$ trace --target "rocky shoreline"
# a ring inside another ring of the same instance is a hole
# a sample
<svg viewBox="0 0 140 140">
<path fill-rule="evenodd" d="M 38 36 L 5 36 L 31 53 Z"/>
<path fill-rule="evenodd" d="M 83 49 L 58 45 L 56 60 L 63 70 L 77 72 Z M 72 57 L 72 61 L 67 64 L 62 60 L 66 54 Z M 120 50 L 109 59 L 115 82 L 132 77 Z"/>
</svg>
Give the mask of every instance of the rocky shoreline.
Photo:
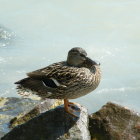
<svg viewBox="0 0 140 140">
<path fill-rule="evenodd" d="M 89 115 L 87 109 L 82 106 L 77 104 L 81 111 L 78 119 L 70 115 L 65 112 L 63 106 L 63 102 L 59 100 L 52 100 L 48 99 L 42 102 L 38 100 L 34 100 L 21 98 L 16 98 L 12 97 L 10 98 L 0 98 L 0 136 L 2 140 L 26 140 L 30 139 L 35 140 L 140 140 L 140 115 L 137 113 L 127 108 L 110 102 L 105 105 L 98 111 L 94 113 Z"/>
</svg>

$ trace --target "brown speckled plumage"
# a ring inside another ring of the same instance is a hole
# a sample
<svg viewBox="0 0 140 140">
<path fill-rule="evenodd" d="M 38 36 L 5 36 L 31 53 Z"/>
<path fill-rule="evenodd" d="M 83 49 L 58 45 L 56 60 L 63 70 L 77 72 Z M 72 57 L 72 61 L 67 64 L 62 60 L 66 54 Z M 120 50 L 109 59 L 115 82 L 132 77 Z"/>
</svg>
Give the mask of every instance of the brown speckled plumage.
<svg viewBox="0 0 140 140">
<path fill-rule="evenodd" d="M 69 51 L 67 61 L 66 61 L 55 63 L 44 68 L 28 73 L 27 74 L 28 77 L 17 82 L 15 83 L 18 84 L 18 89 L 23 88 L 29 89 L 34 92 L 33 93 L 38 95 L 42 98 L 63 99 L 74 99 L 85 95 L 94 90 L 99 84 L 101 76 L 100 67 L 101 66 L 86 56 L 87 55 L 85 51 L 81 48 L 74 48 Z"/>
</svg>

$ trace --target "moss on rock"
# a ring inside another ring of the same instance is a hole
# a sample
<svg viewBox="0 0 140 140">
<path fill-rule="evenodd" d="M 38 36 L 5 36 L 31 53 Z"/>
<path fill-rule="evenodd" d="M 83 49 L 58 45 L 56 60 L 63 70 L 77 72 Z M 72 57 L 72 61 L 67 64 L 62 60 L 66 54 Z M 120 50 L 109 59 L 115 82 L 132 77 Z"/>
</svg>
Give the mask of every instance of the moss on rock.
<svg viewBox="0 0 140 140">
<path fill-rule="evenodd" d="M 0 97 L 0 107 L 3 107 L 8 100 L 8 98 Z"/>
<path fill-rule="evenodd" d="M 34 107 L 31 111 L 27 112 L 21 113 L 17 116 L 13 118 L 10 122 L 9 127 L 12 128 L 18 125 L 20 125 L 28 121 L 37 116 L 41 113 L 50 109 L 56 108 L 55 107 L 60 105 L 64 103 L 63 102 L 62 100 L 54 100 L 54 102 L 50 102 L 53 100 L 47 99 L 45 101 L 41 103 Z"/>
</svg>

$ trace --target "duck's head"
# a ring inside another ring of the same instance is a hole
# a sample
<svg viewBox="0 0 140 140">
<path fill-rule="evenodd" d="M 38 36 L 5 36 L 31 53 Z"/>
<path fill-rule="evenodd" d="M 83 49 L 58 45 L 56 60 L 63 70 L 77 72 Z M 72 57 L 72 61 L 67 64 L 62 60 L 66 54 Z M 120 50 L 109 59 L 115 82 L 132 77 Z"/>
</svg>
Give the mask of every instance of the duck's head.
<svg viewBox="0 0 140 140">
<path fill-rule="evenodd" d="M 85 50 L 79 47 L 74 47 L 76 48 L 72 48 L 68 53 L 67 61 L 68 65 L 80 67 L 80 66 L 84 66 L 85 64 L 94 65 L 99 65 L 94 61 L 92 61 L 89 57 L 88 59 L 87 54 Z"/>
</svg>

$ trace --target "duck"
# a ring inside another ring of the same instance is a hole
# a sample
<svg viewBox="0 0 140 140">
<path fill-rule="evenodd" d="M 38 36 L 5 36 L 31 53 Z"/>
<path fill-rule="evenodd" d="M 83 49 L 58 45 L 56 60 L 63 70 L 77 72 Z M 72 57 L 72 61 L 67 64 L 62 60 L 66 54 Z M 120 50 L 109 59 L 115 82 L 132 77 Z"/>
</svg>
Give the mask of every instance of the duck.
<svg viewBox="0 0 140 140">
<path fill-rule="evenodd" d="M 70 114 L 75 116 L 73 112 L 72 110 L 71 112 L 70 106 L 75 103 L 69 102 L 70 99 L 75 99 L 83 96 L 88 94 L 97 88 L 100 82 L 101 78 L 101 76 L 100 63 L 97 62 L 87 57 L 87 53 L 83 48 L 77 47 L 73 47 L 75 48 L 70 49 L 68 53 L 66 61 L 62 61 L 60 62 L 54 63 L 46 67 L 27 73 L 27 77 L 16 82 L 14 83 L 17 84 L 17 88 L 18 90 L 23 89 L 29 90 L 33 92 L 31 93 L 37 95 L 42 99 L 45 100 L 46 98 L 55 99 L 63 99 L 64 101 L 64 108 L 66 112 Z M 18 93 L 23 96 L 28 96 L 27 92 L 23 92 L 23 90 L 22 91 Z"/>
</svg>

